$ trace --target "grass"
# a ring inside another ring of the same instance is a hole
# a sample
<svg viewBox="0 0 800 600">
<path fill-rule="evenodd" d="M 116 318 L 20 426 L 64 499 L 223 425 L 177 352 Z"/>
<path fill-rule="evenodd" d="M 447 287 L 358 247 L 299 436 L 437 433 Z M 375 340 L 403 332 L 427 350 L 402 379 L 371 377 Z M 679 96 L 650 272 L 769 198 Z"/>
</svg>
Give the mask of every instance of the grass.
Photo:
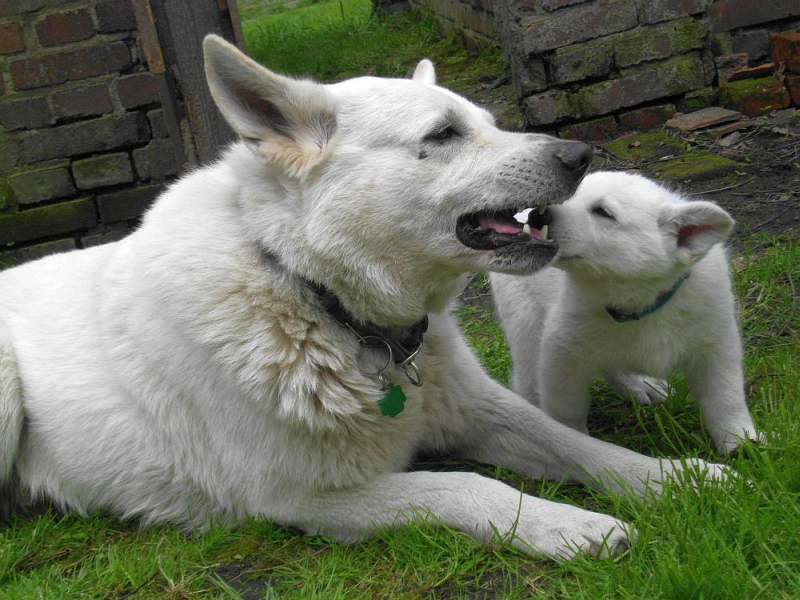
<svg viewBox="0 0 800 600">
<path fill-rule="evenodd" d="M 440 77 L 458 79 L 477 72 L 501 75 L 506 71 L 504 61 L 498 49 L 485 48 L 478 57 L 469 57 L 455 35 L 443 37 L 432 19 L 412 12 L 380 17 L 374 15 L 370 0 L 342 0 L 324 2 L 303 6 L 288 12 L 265 14 L 246 21 L 243 26 L 248 53 L 261 63 L 278 72 L 330 82 L 358 75 L 406 77 L 421 58 L 428 57 L 436 63 Z"/>
<path fill-rule="evenodd" d="M 18 519 L 0 530 L 0 599 L 55 598 L 465 598 L 484 597 L 525 598 L 800 598 L 800 547 L 795 540 L 800 527 L 800 321 L 797 286 L 800 281 L 800 243 L 765 237 L 749 240 L 735 258 L 736 290 L 741 308 L 749 396 L 758 425 L 771 436 L 764 446 L 746 449 L 730 463 L 743 475 L 740 480 L 693 490 L 669 485 L 663 497 L 647 502 L 595 493 L 580 485 L 533 481 L 494 467 L 444 462 L 426 464 L 425 468 L 472 468 L 507 481 L 529 493 L 614 514 L 636 525 L 640 538 L 630 553 L 617 560 L 603 562 L 581 557 L 565 565 L 533 560 L 500 543 L 482 548 L 460 532 L 420 523 L 351 547 L 253 519 L 235 531 L 219 529 L 191 537 L 170 526 L 139 531 L 136 525 L 101 516 L 86 518 L 52 513 Z M 376 20 L 363 0 L 323 3 L 288 11 L 279 3 L 270 4 L 265 17 L 253 0 L 242 2 L 242 12 L 254 17 L 244 25 L 250 49 L 259 59 L 279 71 L 331 80 L 369 71 L 384 75 L 405 75 L 421 55 L 437 60 L 440 78 L 455 87 L 468 75 L 503 72 L 502 60 L 494 49 L 471 59 L 455 39 L 439 36 L 430 20 L 406 14 Z M 597 385 L 590 427 L 597 436 L 652 455 L 701 456 L 719 461 L 702 426 L 698 411 L 679 377 L 665 405 L 645 408 L 613 395 L 605 386 Z M 470 343 L 492 376 L 507 383 L 512 364 L 499 327 L 486 303 L 475 302 L 456 311 Z M 479 296 L 487 293 L 485 277 L 473 286 Z"/>
</svg>

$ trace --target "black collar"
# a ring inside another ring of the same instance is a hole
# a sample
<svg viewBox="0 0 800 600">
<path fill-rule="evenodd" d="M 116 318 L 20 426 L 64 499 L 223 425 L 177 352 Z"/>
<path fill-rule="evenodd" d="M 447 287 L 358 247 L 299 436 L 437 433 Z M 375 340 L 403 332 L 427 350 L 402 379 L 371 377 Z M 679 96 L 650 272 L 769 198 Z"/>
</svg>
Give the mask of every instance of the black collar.
<svg viewBox="0 0 800 600">
<path fill-rule="evenodd" d="M 686 271 L 676 282 L 670 289 L 660 294 L 652 304 L 640 311 L 634 312 L 625 312 L 612 306 L 607 306 L 606 310 L 613 320 L 619 323 L 637 321 L 657 311 L 670 301 L 690 275 L 690 271 Z"/>
<path fill-rule="evenodd" d="M 370 322 L 361 321 L 355 318 L 342 304 L 339 298 L 324 286 L 309 280 L 304 280 L 306 284 L 315 293 L 325 311 L 344 327 L 350 330 L 358 336 L 360 342 L 368 345 L 377 338 L 386 344 L 390 349 L 394 363 L 402 367 L 409 365 L 417 355 L 422 346 L 424 334 L 428 327 L 428 316 L 406 328 L 392 328 L 382 327 Z"/>
</svg>

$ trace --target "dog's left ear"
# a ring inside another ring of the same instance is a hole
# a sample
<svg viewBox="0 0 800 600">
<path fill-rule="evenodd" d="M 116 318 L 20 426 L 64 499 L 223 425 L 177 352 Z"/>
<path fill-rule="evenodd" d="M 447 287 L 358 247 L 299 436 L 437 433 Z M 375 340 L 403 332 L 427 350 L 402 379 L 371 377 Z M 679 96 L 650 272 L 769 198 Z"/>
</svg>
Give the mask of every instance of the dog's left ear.
<svg viewBox="0 0 800 600">
<path fill-rule="evenodd" d="M 411 80 L 428 85 L 436 85 L 436 75 L 433 63 L 428 59 L 422 59 L 416 67 Z"/>
<path fill-rule="evenodd" d="M 688 264 L 696 261 L 703 257 L 715 244 L 725 241 L 729 236 L 733 228 L 734 221 L 728 213 L 718 206 L 710 202 L 702 201 L 695 201 L 671 205 L 665 209 L 658 224 L 674 242 L 681 261 Z"/>
<path fill-rule="evenodd" d="M 329 141 L 336 129 L 335 103 L 323 85 L 311 81 L 291 79 L 272 72 L 258 64 L 222 38 L 214 35 L 207 35 L 203 44 L 206 76 L 212 96 L 225 119 L 239 136 L 253 145 L 254 149 L 270 163 L 281 168 L 290 176 L 303 178 L 312 167 L 324 160 Z"/>
</svg>

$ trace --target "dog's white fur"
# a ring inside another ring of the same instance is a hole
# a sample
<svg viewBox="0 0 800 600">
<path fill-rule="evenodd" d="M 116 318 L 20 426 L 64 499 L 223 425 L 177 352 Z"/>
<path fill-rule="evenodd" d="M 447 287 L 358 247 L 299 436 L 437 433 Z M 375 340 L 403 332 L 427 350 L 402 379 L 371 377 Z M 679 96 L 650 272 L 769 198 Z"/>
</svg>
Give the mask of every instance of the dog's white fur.
<svg viewBox="0 0 800 600">
<path fill-rule="evenodd" d="M 574 197 L 561 206 L 553 207 L 550 231 L 560 248 L 554 264 L 526 278 L 497 274 L 491 276 L 496 305 L 513 354 L 513 389 L 565 424 L 585 432 L 590 399 L 589 384 L 605 375 L 614 388 L 645 403 L 664 399 L 667 384 L 661 379 L 675 369 L 686 371 L 690 388 L 702 408 L 707 426 L 719 451 L 730 452 L 744 440 L 758 437 L 745 401 L 742 370 L 742 350 L 724 243 L 734 222 L 720 207 L 705 201 L 690 202 L 643 176 L 618 172 L 597 172 L 585 177 Z M 610 306 L 632 313 L 652 305 L 661 294 L 671 289 L 686 271 L 691 275 L 663 307 L 637 321 L 616 323 L 605 309 Z"/>
<path fill-rule="evenodd" d="M 482 540 L 514 529 L 516 545 L 536 554 L 565 558 L 578 550 L 617 552 L 626 546 L 626 526 L 611 517 L 524 495 L 498 481 L 468 473 L 404 472 L 417 451 L 443 452 L 505 466 L 530 476 L 569 477 L 617 489 L 621 484 L 639 491 L 684 467 L 598 441 L 564 426 L 486 376 L 462 339 L 445 306 L 468 272 L 487 268 L 529 273 L 552 256 L 501 257 L 498 252 L 471 250 L 458 242 L 454 233 L 457 216 L 519 197 L 539 203 L 561 201 L 575 189 L 554 167 L 551 137 L 499 132 L 488 113 L 434 84 L 433 66 L 423 60 L 415 80 L 359 78 L 328 86 L 288 79 L 262 68 L 217 37 L 205 43 L 208 81 L 222 112 L 242 138 L 217 163 L 185 176 L 158 199 L 136 232 L 117 243 L 50 257 L 0 273 L 0 319 L 9 329 L 0 331 L 0 478 L 6 478 L 13 460 L 22 489 L 81 513 L 102 509 L 148 522 L 168 521 L 194 528 L 256 515 L 345 539 L 358 539 L 380 526 L 396 526 L 419 514 L 429 514 Z M 384 325 L 408 325 L 429 313 L 431 321 L 419 362 L 425 384 L 414 388 L 399 370 L 389 374 L 408 394 L 405 410 L 394 419 L 381 415 L 377 404 L 384 394 L 354 336 L 325 312 L 300 275 L 331 288 L 355 316 Z M 423 137 L 443 119 L 459 126 L 459 138 L 439 143 Z M 716 478 L 722 467 L 693 461 Z M 503 166 L 513 165 L 516 177 L 497 177 Z"/>
</svg>

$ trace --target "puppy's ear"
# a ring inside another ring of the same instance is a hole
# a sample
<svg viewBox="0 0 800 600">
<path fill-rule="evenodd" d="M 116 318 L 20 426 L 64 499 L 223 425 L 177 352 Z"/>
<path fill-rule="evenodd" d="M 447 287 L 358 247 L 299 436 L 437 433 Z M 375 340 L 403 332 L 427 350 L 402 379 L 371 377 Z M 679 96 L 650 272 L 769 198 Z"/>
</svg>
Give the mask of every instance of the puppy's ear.
<svg viewBox="0 0 800 600">
<path fill-rule="evenodd" d="M 428 85 L 436 85 L 436 75 L 433 63 L 428 59 L 422 59 L 416 67 L 411 80 Z"/>
<path fill-rule="evenodd" d="M 681 261 L 687 264 L 695 262 L 701 258 L 710 250 L 712 246 L 727 239 L 732 231 L 734 221 L 728 213 L 713 203 L 704 201 L 695 201 L 671 205 L 664 209 L 659 224 L 663 231 L 668 235 L 675 247 Z"/>
<path fill-rule="evenodd" d="M 220 37 L 208 34 L 203 43 L 206 76 L 212 97 L 226 120 L 238 135 L 251 144 L 269 162 L 282 168 L 291 176 L 301 178 L 314 166 L 324 159 L 329 142 L 336 129 L 335 105 L 324 86 L 310 81 L 296 80 L 276 74 L 261 66 Z"/>
</svg>

